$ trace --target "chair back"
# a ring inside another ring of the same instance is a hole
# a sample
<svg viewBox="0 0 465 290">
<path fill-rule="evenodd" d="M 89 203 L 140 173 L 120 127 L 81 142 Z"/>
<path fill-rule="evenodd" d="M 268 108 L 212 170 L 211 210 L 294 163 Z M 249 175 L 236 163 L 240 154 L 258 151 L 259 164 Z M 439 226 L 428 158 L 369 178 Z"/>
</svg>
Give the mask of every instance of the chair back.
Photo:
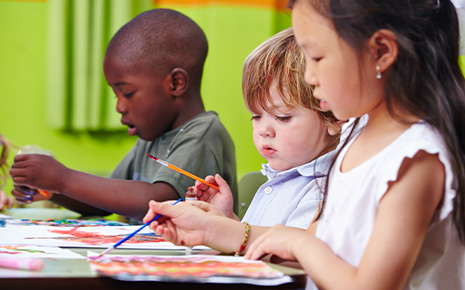
<svg viewBox="0 0 465 290">
<path fill-rule="evenodd" d="M 239 199 L 238 208 L 238 215 L 239 219 L 242 219 L 250 204 L 255 194 L 261 185 L 267 181 L 267 177 L 260 172 L 256 171 L 252 172 L 249 172 L 241 178 L 238 184 L 238 195 Z"/>
</svg>

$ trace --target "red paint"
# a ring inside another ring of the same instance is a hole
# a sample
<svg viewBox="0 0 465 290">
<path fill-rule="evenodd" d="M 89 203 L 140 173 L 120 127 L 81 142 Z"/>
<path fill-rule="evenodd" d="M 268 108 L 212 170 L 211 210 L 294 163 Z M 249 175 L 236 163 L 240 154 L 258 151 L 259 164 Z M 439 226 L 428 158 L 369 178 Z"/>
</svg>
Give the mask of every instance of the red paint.
<svg viewBox="0 0 465 290">
<path fill-rule="evenodd" d="M 82 243 L 91 245 L 114 244 L 127 236 L 125 234 L 117 235 L 102 235 L 97 232 L 78 231 L 79 226 L 69 230 L 48 230 L 50 232 L 62 235 L 71 235 L 69 236 L 46 238 L 41 237 L 39 238 L 26 238 L 29 239 L 50 239 L 59 240 Z M 131 244 L 154 243 L 167 242 L 164 238 L 150 234 L 139 234 L 125 242 Z"/>
</svg>

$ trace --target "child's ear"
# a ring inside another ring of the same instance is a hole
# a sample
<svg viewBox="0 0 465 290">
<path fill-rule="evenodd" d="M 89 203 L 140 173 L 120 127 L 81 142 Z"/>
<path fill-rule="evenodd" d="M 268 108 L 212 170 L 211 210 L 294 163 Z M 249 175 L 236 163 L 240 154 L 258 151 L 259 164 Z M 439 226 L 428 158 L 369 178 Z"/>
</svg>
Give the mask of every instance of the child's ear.
<svg viewBox="0 0 465 290">
<path fill-rule="evenodd" d="M 376 63 L 379 67 L 380 72 L 384 72 L 394 63 L 397 58 L 398 54 L 398 47 L 397 40 L 395 34 L 391 30 L 385 29 L 380 29 L 374 33 L 368 41 L 368 45 L 370 52 L 374 57 Z"/>
<path fill-rule="evenodd" d="M 186 71 L 184 69 L 180 68 L 174 68 L 170 73 L 170 81 L 169 85 L 170 87 L 171 95 L 175 96 L 179 96 L 183 95 L 186 91 L 188 87 L 188 75 Z"/>
</svg>

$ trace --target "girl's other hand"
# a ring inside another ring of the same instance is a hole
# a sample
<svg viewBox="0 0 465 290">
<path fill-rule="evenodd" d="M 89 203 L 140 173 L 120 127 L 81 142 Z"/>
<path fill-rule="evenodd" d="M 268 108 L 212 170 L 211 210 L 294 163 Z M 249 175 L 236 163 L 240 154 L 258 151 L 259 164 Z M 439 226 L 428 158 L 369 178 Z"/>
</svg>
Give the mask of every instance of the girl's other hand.
<svg viewBox="0 0 465 290">
<path fill-rule="evenodd" d="M 245 255 L 244 256 L 246 259 L 257 260 L 268 254 L 272 254 L 277 256 L 282 259 L 287 260 L 294 261 L 296 260 L 293 249 L 294 245 L 299 243 L 295 242 L 309 234 L 305 230 L 297 228 L 287 227 L 280 225 L 275 225 L 259 237 L 249 246 Z"/>
</svg>

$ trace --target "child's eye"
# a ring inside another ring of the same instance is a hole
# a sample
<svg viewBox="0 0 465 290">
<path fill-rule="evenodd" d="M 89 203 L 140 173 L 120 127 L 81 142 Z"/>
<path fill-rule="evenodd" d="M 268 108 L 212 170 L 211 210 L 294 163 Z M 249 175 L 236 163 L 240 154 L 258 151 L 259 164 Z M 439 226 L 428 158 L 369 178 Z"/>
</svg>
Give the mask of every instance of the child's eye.
<svg viewBox="0 0 465 290">
<path fill-rule="evenodd" d="M 251 120 L 258 120 L 262 117 L 259 115 L 253 115 L 251 118 Z"/>
<path fill-rule="evenodd" d="M 276 119 L 283 122 L 289 121 L 291 118 L 291 116 L 276 116 Z"/>
<path fill-rule="evenodd" d="M 122 95 L 126 98 L 128 98 L 132 97 L 135 92 L 131 92 L 129 93 L 124 94 Z"/>
<path fill-rule="evenodd" d="M 316 62 L 318 62 L 323 58 L 321 57 L 312 57 L 312 60 Z"/>
</svg>

